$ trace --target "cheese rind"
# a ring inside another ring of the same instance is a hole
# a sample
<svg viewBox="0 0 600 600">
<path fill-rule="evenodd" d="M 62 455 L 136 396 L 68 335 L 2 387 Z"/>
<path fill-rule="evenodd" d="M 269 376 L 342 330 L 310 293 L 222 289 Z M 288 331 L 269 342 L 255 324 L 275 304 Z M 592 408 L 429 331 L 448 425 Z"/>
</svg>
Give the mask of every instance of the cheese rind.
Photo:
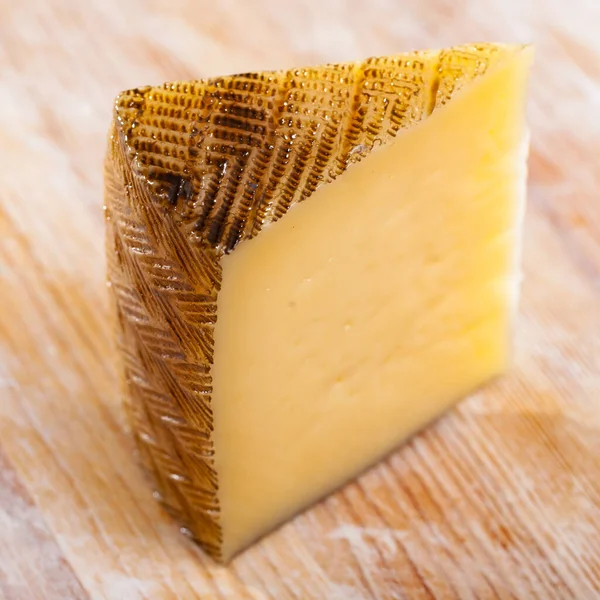
<svg viewBox="0 0 600 600">
<path fill-rule="evenodd" d="M 522 95 L 531 52 L 519 47 L 479 45 L 285 73 L 255 74 L 131 91 L 119 97 L 106 166 L 107 250 L 128 410 L 143 461 L 165 505 L 214 557 L 227 559 L 269 529 L 364 469 L 464 394 L 504 368 L 508 351 L 507 325 L 514 307 L 516 227 L 524 186 Z"/>
</svg>

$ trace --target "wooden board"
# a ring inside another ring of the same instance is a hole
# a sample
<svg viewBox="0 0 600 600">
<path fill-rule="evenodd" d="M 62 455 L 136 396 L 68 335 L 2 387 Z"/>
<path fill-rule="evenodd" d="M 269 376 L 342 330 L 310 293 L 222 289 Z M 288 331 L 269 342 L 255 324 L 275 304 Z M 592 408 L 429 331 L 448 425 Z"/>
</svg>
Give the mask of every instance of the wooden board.
<svg viewBox="0 0 600 600">
<path fill-rule="evenodd" d="M 0 441 L 0 597 L 22 600 L 115 599 L 339 599 L 600 598 L 600 166 L 600 4 L 596 0 L 560 2 L 545 0 L 373 0 L 369 2 L 324 0 L 310 2 L 165 0 L 0 0 Z M 486 39 L 536 42 L 537 58 L 531 85 L 530 119 L 532 135 L 528 213 L 525 226 L 523 302 L 516 330 L 516 364 L 512 373 L 478 393 L 355 482 L 266 538 L 226 567 L 217 566 L 185 539 L 155 501 L 134 460 L 117 393 L 104 286 L 102 162 L 113 97 L 121 89 L 166 80 L 357 58 L 415 48 Z"/>
</svg>

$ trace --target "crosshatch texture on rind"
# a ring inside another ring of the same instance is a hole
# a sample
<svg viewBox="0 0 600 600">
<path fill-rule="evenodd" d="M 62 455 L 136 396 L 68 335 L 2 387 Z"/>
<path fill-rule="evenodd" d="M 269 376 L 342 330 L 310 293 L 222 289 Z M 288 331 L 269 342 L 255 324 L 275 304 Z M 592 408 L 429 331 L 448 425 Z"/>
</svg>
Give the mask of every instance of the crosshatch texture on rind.
<svg viewBox="0 0 600 600">
<path fill-rule="evenodd" d="M 142 463 L 154 482 L 155 494 L 180 523 L 213 557 L 220 560 L 223 535 L 219 508 L 217 472 L 214 465 L 211 367 L 221 272 L 220 257 L 285 214 L 291 206 L 309 197 L 318 187 L 333 180 L 376 147 L 390 142 L 398 133 L 424 119 L 449 100 L 465 84 L 483 73 L 514 48 L 482 43 L 435 52 L 417 52 L 353 63 L 275 72 L 261 72 L 131 90 L 118 96 L 105 167 L 108 279 L 115 310 L 118 347 L 126 406 Z"/>
</svg>

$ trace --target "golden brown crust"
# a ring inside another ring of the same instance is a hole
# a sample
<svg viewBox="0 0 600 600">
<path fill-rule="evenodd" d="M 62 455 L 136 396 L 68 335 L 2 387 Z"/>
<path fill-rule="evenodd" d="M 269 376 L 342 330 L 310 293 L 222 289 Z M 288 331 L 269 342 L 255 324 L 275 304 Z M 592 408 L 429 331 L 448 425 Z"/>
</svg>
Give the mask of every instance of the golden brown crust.
<svg viewBox="0 0 600 600">
<path fill-rule="evenodd" d="M 473 45 L 437 52 L 414 53 L 347 64 L 269 73 L 257 73 L 133 90 L 118 96 L 106 165 L 107 244 L 109 284 L 116 309 L 119 352 L 122 359 L 126 404 L 143 462 L 164 504 L 213 557 L 220 559 L 222 533 L 219 518 L 218 482 L 213 460 L 211 393 L 211 367 L 218 292 L 221 280 L 220 256 L 286 213 L 292 205 L 309 197 L 319 185 L 331 181 L 378 145 L 390 142 L 400 130 L 414 125 L 449 100 L 462 85 L 485 72 L 489 65 L 512 48 L 493 45 Z"/>
<path fill-rule="evenodd" d="M 124 378 L 125 402 L 143 465 L 153 478 L 158 497 L 188 533 L 195 536 L 210 554 L 218 559 L 220 555 L 221 537 L 216 475 L 211 438 L 212 426 L 210 366 L 212 362 L 213 330 L 216 314 L 216 297 L 220 271 L 217 260 L 207 260 L 208 254 L 190 247 L 179 230 L 147 192 L 143 180 L 132 173 L 129 163 L 124 160 L 123 141 L 115 132 L 111 137 L 109 153 L 105 171 L 106 191 L 107 245 L 109 284 L 116 309 L 118 346 Z"/>
</svg>

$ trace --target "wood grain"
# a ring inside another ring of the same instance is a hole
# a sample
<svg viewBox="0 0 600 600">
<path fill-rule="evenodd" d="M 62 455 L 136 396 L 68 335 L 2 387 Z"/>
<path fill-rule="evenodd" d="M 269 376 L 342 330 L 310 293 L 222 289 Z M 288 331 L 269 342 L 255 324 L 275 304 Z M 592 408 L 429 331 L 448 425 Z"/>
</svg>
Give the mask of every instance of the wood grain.
<svg viewBox="0 0 600 600">
<path fill-rule="evenodd" d="M 0 541 L 0 556 L 8 558 L 0 563 L 0 592 L 8 598 L 15 597 L 44 598 L 43 590 L 48 587 L 66 600 L 88 597 L 69 565 L 65 560 L 53 534 L 49 531 L 42 515 L 21 483 L 8 460 L 0 451 L 0 524 L 3 535 Z"/>
<path fill-rule="evenodd" d="M 374 0 L 368 6 L 357 1 L 326 0 L 298 3 L 171 0 L 0 1 L 0 449 L 0 594 L 7 598 L 207 599 L 532 598 L 600 599 L 600 170 L 597 159 L 600 154 L 600 5 L 594 0 L 550 1 L 479 0 Z M 531 84 L 530 120 L 532 135 L 531 174 L 523 253 L 525 277 L 513 372 L 471 398 L 354 483 L 291 522 L 237 558 L 230 567 L 218 567 L 188 542 L 158 505 L 132 456 L 133 442 L 124 425 L 109 334 L 102 223 L 102 163 L 113 97 L 122 89 L 169 80 L 342 60 L 481 39 L 535 43 L 537 57 Z"/>
</svg>

